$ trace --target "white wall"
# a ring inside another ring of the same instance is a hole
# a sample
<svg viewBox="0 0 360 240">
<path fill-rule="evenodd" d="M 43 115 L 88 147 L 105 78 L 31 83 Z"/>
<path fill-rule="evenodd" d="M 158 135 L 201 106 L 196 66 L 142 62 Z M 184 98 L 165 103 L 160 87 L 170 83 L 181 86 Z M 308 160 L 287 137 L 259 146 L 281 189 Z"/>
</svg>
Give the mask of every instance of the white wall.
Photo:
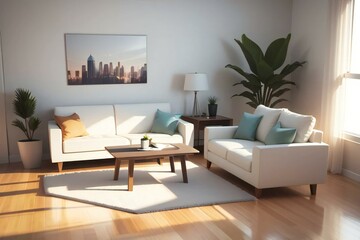
<svg viewBox="0 0 360 240">
<path fill-rule="evenodd" d="M 219 114 L 237 118 L 244 111 L 248 109 L 242 100 L 229 98 L 238 90 L 231 87 L 238 75 L 223 67 L 229 63 L 244 65 L 244 59 L 233 39 L 245 33 L 263 46 L 267 46 L 273 39 L 283 36 L 290 32 L 292 4 L 292 0 L 226 0 L 222 1 L 214 0 L 150 0 L 57 0 L 0 0 L 0 31 L 2 35 L 5 83 L 8 138 L 11 160 L 17 157 L 16 141 L 24 136 L 10 124 L 14 117 L 11 104 L 14 96 L 14 90 L 19 87 L 30 89 L 38 100 L 38 112 L 43 122 L 37 136 L 45 141 L 44 154 L 48 153 L 47 132 L 47 120 L 51 118 L 53 107 L 59 105 L 124 103 L 152 101 L 170 101 L 174 112 L 183 113 L 190 113 L 193 94 L 182 91 L 184 74 L 190 72 L 204 72 L 208 74 L 210 91 L 198 93 L 205 112 L 207 96 L 216 95 L 219 99 Z M 148 43 L 148 84 L 138 85 L 68 86 L 66 79 L 64 33 L 146 34 Z"/>
<path fill-rule="evenodd" d="M 291 57 L 292 61 L 308 61 L 301 69 L 294 72 L 292 79 L 297 83 L 297 87 L 293 89 L 290 103 L 290 107 L 299 113 L 308 114 L 315 116 L 317 120 L 316 127 L 321 129 L 321 118 L 322 88 L 325 63 L 327 55 L 328 39 L 329 28 L 328 21 L 328 17 L 329 5 L 328 0 L 293 0 L 292 27 Z"/>
</svg>

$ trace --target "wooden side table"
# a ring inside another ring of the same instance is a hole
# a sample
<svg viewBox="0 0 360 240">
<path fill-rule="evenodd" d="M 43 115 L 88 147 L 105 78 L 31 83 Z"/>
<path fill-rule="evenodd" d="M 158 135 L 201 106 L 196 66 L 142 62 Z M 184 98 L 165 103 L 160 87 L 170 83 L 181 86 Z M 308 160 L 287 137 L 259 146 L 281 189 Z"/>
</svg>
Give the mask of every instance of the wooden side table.
<svg viewBox="0 0 360 240">
<path fill-rule="evenodd" d="M 218 115 L 214 117 L 206 117 L 200 116 L 196 117 L 190 116 L 183 116 L 180 118 L 184 120 L 193 124 L 194 124 L 194 147 L 201 151 L 203 150 L 203 145 L 201 145 L 201 140 L 203 140 L 200 135 L 200 131 L 202 131 L 208 126 L 232 126 L 233 124 L 233 119 Z"/>
</svg>

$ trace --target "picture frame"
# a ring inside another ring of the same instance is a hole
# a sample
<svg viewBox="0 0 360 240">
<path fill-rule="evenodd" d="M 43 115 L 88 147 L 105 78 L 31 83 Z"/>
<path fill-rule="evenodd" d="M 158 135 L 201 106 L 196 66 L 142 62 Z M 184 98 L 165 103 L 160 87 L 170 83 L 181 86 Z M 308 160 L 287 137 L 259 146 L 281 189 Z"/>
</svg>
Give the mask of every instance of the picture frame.
<svg viewBox="0 0 360 240">
<path fill-rule="evenodd" d="M 147 35 L 131 35 L 109 34 L 83 34 L 65 33 L 66 66 L 67 80 L 68 85 L 85 85 L 108 84 L 147 84 Z"/>
</svg>

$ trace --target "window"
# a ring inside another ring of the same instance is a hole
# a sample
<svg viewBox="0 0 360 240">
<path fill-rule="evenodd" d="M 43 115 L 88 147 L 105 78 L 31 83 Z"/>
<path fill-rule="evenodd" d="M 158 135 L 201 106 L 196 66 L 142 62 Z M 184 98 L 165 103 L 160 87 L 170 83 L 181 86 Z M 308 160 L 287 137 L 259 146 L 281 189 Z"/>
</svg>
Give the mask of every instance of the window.
<svg viewBox="0 0 360 240">
<path fill-rule="evenodd" d="M 360 0 L 355 0 L 354 3 L 352 34 L 351 51 L 351 57 L 350 61 L 349 72 L 345 76 L 345 109 L 344 129 L 347 135 L 351 135 L 360 138 L 360 74 Z"/>
</svg>

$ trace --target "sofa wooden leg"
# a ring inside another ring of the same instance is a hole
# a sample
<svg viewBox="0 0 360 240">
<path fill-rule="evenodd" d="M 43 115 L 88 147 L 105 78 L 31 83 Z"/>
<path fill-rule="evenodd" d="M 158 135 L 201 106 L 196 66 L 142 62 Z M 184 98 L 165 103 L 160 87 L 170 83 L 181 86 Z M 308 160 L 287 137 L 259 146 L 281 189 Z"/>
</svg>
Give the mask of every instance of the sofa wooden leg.
<svg viewBox="0 0 360 240">
<path fill-rule="evenodd" d="M 163 159 L 159 158 L 158 157 L 157 162 L 159 165 L 162 165 L 162 160 Z"/>
<path fill-rule="evenodd" d="M 311 195 L 316 195 L 317 188 L 317 184 L 310 184 L 310 189 Z"/>
<path fill-rule="evenodd" d="M 208 159 L 207 161 L 207 169 L 210 169 L 212 162 L 211 163 Z"/>
<path fill-rule="evenodd" d="M 58 162 L 57 166 L 58 164 L 58 171 L 61 172 L 62 172 L 63 164 L 63 162 Z"/>
<path fill-rule="evenodd" d="M 262 193 L 262 189 L 255 188 L 255 196 L 256 198 L 260 198 Z"/>
</svg>

